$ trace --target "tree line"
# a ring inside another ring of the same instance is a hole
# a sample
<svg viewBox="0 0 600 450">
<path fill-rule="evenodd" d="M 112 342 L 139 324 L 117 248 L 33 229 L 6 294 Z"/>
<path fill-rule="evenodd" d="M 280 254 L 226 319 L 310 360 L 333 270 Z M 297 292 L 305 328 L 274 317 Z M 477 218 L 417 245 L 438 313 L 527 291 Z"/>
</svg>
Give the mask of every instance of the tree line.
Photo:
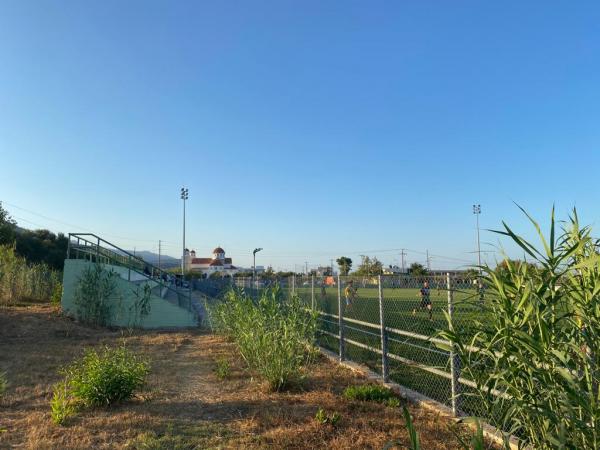
<svg viewBox="0 0 600 450">
<path fill-rule="evenodd" d="M 56 234 L 46 229 L 29 230 L 18 227 L 17 223 L 3 207 L 0 201 L 0 245 L 9 245 L 14 246 L 16 254 L 26 259 L 28 263 L 41 264 L 45 264 L 53 269 L 62 271 L 64 266 L 64 262 L 68 245 L 68 237 L 61 233 Z"/>
</svg>

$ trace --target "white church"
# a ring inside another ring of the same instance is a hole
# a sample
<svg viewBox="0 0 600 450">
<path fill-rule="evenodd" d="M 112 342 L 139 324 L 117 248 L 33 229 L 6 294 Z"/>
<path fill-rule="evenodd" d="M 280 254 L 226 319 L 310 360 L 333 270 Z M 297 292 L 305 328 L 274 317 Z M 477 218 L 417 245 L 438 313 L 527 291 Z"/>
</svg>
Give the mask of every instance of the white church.
<svg viewBox="0 0 600 450">
<path fill-rule="evenodd" d="M 224 276 L 231 276 L 239 271 L 240 269 L 232 264 L 232 258 L 226 258 L 224 249 L 218 247 L 213 250 L 213 258 L 197 258 L 195 250 L 185 249 L 185 261 L 184 263 L 185 271 L 201 272 L 208 276 L 214 273 L 218 273 Z"/>
</svg>

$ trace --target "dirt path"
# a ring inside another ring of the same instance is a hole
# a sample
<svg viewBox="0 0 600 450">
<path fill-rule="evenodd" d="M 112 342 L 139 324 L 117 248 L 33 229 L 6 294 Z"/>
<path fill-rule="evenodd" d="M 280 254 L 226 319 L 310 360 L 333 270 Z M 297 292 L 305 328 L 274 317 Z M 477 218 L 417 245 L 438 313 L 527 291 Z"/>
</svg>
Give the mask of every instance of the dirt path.
<svg viewBox="0 0 600 450">
<path fill-rule="evenodd" d="M 88 328 L 62 317 L 53 308 L 36 306 L 29 308 L 0 308 L 0 370 L 7 372 L 10 384 L 5 398 L 0 401 L 0 430 L 0 448 L 61 449 L 116 448 L 162 449 L 249 448 L 328 448 L 345 449 L 380 448 L 391 439 L 408 440 L 400 410 L 370 403 L 346 401 L 339 395 L 347 385 L 366 382 L 363 378 L 324 360 L 315 366 L 301 387 L 286 393 L 270 393 L 246 371 L 233 346 L 222 339 L 196 330 L 180 332 L 132 332 Z M 50 422 L 49 405 L 53 384 L 59 380 L 58 369 L 92 346 L 117 345 L 121 342 L 150 359 L 152 369 L 147 389 L 133 401 L 112 408 L 82 411 L 66 427 L 59 427 Z M 411 408 L 426 449 L 447 449 L 458 448 L 448 423 L 432 413 Z M 314 416 L 319 407 L 340 413 L 343 418 L 337 427 L 316 423 Z M 231 372 L 224 381 L 215 376 L 216 361 L 225 358 L 231 363 Z"/>
</svg>

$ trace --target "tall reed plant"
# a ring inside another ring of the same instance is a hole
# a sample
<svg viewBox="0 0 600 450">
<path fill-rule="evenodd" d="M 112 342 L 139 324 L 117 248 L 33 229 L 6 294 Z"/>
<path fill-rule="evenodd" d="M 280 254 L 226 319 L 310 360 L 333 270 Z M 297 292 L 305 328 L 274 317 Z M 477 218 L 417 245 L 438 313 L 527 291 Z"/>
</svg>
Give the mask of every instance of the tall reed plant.
<svg viewBox="0 0 600 450">
<path fill-rule="evenodd" d="M 507 224 L 499 233 L 507 237 L 523 251 L 534 264 L 515 264 L 506 258 L 506 270 L 496 271 L 484 266 L 486 284 L 491 292 L 481 317 L 486 319 L 475 323 L 476 334 L 468 338 L 451 328 L 442 335 L 453 342 L 462 361 L 464 376 L 476 381 L 478 398 L 488 407 L 489 418 L 495 425 L 520 438 L 522 445 L 538 449 L 598 449 L 600 445 L 599 423 L 600 419 L 600 250 L 599 241 L 592 237 L 590 228 L 580 226 L 576 211 L 559 228 L 552 210 L 548 236 L 545 236 L 537 222 L 527 215 L 541 241 L 539 248 L 516 233 Z"/>
<path fill-rule="evenodd" d="M 16 254 L 14 245 L 2 245 L 0 248 L 0 304 L 12 304 L 17 302 L 29 300 L 38 301 L 50 301 L 61 281 L 60 272 L 52 269 L 45 264 L 29 264 L 25 258 L 21 257 Z"/>
<path fill-rule="evenodd" d="M 74 303 L 77 308 L 77 316 L 82 322 L 98 326 L 104 326 L 109 325 L 115 313 L 121 303 L 121 298 L 118 293 L 117 284 L 118 274 L 111 269 L 107 269 L 101 264 L 93 264 L 83 270 L 81 275 L 78 280 L 74 295 Z"/>
<path fill-rule="evenodd" d="M 250 369 L 256 372 L 267 381 L 271 389 L 279 390 L 300 377 L 302 366 L 309 364 L 316 354 L 314 344 L 316 329 L 316 314 L 307 310 L 298 297 L 284 298 L 282 291 L 277 287 L 262 291 L 258 299 L 254 299 L 243 291 L 231 290 L 224 295 L 223 301 L 216 304 L 211 311 L 213 324 L 217 329 L 230 337 L 236 344 L 240 353 Z"/>
</svg>

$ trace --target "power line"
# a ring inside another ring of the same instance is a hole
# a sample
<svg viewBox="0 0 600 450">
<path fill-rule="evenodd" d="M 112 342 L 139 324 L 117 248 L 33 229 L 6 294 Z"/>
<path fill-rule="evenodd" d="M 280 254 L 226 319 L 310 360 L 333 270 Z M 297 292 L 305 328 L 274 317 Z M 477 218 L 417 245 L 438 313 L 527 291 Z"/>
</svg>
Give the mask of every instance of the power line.
<svg viewBox="0 0 600 450">
<path fill-rule="evenodd" d="M 11 207 L 57 223 L 70 227 L 89 232 L 96 234 L 101 234 L 104 236 L 125 240 L 143 242 L 156 242 L 156 239 L 146 239 L 132 238 L 104 233 L 99 233 L 96 231 L 89 228 L 77 225 L 47 216 L 42 214 L 13 204 L 2 200 L 2 203 Z M 12 216 L 18 219 L 32 224 L 43 228 L 45 225 L 33 222 L 26 219 L 20 218 L 16 216 Z"/>
<path fill-rule="evenodd" d="M 429 254 L 427 250 L 424 252 L 412 249 L 402 248 L 390 248 L 386 249 L 379 249 L 348 251 L 321 251 L 307 254 L 306 252 L 299 253 L 289 252 L 281 253 L 273 252 L 275 253 L 266 252 L 265 256 L 271 258 L 299 258 L 324 256 L 329 258 L 333 255 L 353 255 L 387 253 L 398 252 L 404 257 L 407 251 L 417 254 L 426 256 L 428 261 L 430 256 L 444 260 L 472 264 L 472 260 L 436 254 Z M 57 223 L 104 236 L 132 242 L 149 242 L 156 243 L 156 239 L 142 239 L 104 233 L 98 233 L 91 229 L 53 218 L 37 212 L 3 201 L 3 203 L 9 206 Z M 239 257 L 247 256 L 251 253 L 239 248 L 235 248 L 233 253 L 228 253 L 232 256 Z M 162 248 L 178 248 L 179 244 L 169 241 L 161 241 Z M 45 226 L 20 217 L 14 216 L 17 219 L 43 228 Z M 195 246 L 191 245 L 190 248 L 205 248 L 205 246 Z"/>
</svg>

